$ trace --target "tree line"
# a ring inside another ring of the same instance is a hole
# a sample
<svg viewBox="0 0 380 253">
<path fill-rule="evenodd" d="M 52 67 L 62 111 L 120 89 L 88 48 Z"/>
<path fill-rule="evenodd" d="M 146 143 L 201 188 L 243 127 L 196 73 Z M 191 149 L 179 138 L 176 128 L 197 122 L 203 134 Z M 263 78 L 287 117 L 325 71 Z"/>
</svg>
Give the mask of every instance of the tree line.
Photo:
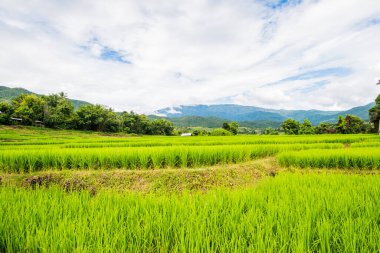
<svg viewBox="0 0 380 253">
<path fill-rule="evenodd" d="M 176 135 L 180 133 L 175 130 L 173 123 L 164 119 L 157 119 L 151 120 L 145 115 L 125 111 L 121 113 L 116 113 L 110 108 L 100 105 L 82 105 L 76 111 L 73 104 L 62 91 L 61 93 L 44 96 L 38 96 L 34 94 L 21 94 L 10 102 L 0 102 L 0 124 L 7 125 L 18 124 L 31 126 L 32 125 L 42 125 L 51 128 L 73 130 L 81 130 L 107 132 L 123 132 L 142 135 Z M 305 119 L 302 123 L 293 119 L 288 119 L 283 122 L 279 129 L 267 128 L 261 134 L 275 135 L 281 132 L 291 135 L 322 134 L 345 134 L 368 133 L 375 132 L 379 129 L 380 111 L 380 94 L 375 101 L 375 106 L 369 110 L 370 122 L 366 122 L 356 116 L 351 115 L 339 116 L 336 123 L 329 123 L 323 122 L 314 127 L 309 120 Z M 236 135 L 239 131 L 239 126 L 237 122 L 224 122 L 222 126 L 211 131 L 204 129 L 197 129 L 191 132 L 194 135 Z"/>
<path fill-rule="evenodd" d="M 151 120 L 145 115 L 137 114 L 132 111 L 128 112 L 116 113 L 110 108 L 100 105 L 83 105 L 74 111 L 74 106 L 64 93 L 59 93 L 46 96 L 37 96 L 33 94 L 21 94 L 10 102 L 0 102 L 0 123 L 5 125 L 18 124 L 30 126 L 33 125 L 43 125 L 50 128 L 73 130 L 82 130 L 108 132 L 123 132 L 136 134 L 159 135 L 174 135 L 174 124 L 164 119 L 159 119 Z"/>
<path fill-rule="evenodd" d="M 336 123 L 329 123 L 323 122 L 316 126 L 313 126 L 309 120 L 305 119 L 303 123 L 293 119 L 288 119 L 283 122 L 279 130 L 268 128 L 264 131 L 264 134 L 277 134 L 282 130 L 285 134 L 294 135 L 317 134 L 348 134 L 369 133 L 373 133 L 379 131 L 380 109 L 380 94 L 375 101 L 375 106 L 369 110 L 369 115 L 370 121 L 366 122 L 356 116 L 352 115 L 348 115 L 344 116 L 340 115 Z"/>
</svg>

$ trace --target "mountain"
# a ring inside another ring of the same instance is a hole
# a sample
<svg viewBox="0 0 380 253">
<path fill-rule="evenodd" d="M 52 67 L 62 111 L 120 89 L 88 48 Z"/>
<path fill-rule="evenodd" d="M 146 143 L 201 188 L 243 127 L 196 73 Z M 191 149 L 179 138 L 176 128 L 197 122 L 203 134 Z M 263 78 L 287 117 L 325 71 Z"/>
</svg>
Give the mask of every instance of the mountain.
<svg viewBox="0 0 380 253">
<path fill-rule="evenodd" d="M 231 104 L 209 105 L 203 105 L 181 106 L 177 107 L 160 109 L 155 112 L 157 115 L 164 116 L 173 121 L 185 121 L 187 117 L 193 116 L 207 118 L 216 118 L 224 120 L 243 122 L 249 125 L 249 122 L 273 122 L 271 123 L 282 122 L 288 118 L 292 118 L 302 122 L 306 118 L 310 120 L 313 124 L 318 124 L 321 122 L 336 122 L 339 115 L 344 115 L 349 114 L 357 116 L 365 120 L 369 120 L 368 111 L 375 103 L 371 103 L 364 106 L 357 107 L 344 111 L 333 111 L 311 110 L 283 110 L 269 109 L 251 106 L 244 106 Z"/>
<path fill-rule="evenodd" d="M 0 86 L 0 101 L 6 101 L 10 102 L 11 100 L 15 98 L 21 94 L 36 94 L 37 96 L 41 96 L 41 95 L 22 88 L 11 88 L 4 86 Z M 85 101 L 77 100 L 73 99 L 69 99 L 73 104 L 75 108 L 77 108 L 82 105 L 87 105 L 91 103 L 89 103 Z"/>
</svg>

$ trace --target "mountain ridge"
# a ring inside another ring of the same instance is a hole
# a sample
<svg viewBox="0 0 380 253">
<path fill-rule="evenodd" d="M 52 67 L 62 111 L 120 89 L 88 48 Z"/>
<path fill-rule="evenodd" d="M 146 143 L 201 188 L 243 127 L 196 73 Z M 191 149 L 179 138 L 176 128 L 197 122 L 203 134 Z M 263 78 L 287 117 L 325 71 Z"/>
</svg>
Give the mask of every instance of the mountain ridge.
<svg viewBox="0 0 380 253">
<path fill-rule="evenodd" d="M 206 117 L 212 117 L 232 121 L 244 122 L 261 121 L 281 122 L 288 118 L 292 118 L 299 121 L 302 121 L 307 118 L 314 124 L 318 124 L 322 122 L 336 122 L 339 115 L 346 115 L 348 114 L 357 116 L 365 120 L 369 119 L 368 111 L 375 103 L 369 103 L 369 104 L 352 108 L 348 110 L 336 111 L 327 111 L 311 109 L 312 110 L 300 110 L 270 109 L 253 106 L 247 106 L 231 104 L 207 105 L 193 105 L 189 106 L 183 105 L 175 107 L 169 107 L 157 110 L 155 114 L 169 118 L 178 118 L 190 116 Z"/>
<path fill-rule="evenodd" d="M 9 102 L 21 94 L 34 94 L 38 96 L 42 96 L 42 94 L 35 93 L 26 89 L 19 87 L 12 88 L 5 86 L 0 86 L 0 101 L 5 101 Z M 75 108 L 77 108 L 82 105 L 92 104 L 88 102 L 80 100 L 72 99 L 68 99 L 73 103 L 74 107 Z"/>
<path fill-rule="evenodd" d="M 184 127 L 196 126 L 207 127 L 219 127 L 225 121 L 238 121 L 241 126 L 254 127 L 262 128 L 266 126 L 277 127 L 280 123 L 288 118 L 292 118 L 302 122 L 306 118 L 310 120 L 312 124 L 316 125 L 322 122 L 336 122 L 339 115 L 344 115 L 349 114 L 357 116 L 365 120 L 369 119 L 368 111 L 375 103 L 370 103 L 366 105 L 354 107 L 348 110 L 338 111 L 327 111 L 311 109 L 312 110 L 297 110 L 271 109 L 254 106 L 238 105 L 234 104 L 196 105 L 184 105 L 173 107 L 169 107 L 157 110 L 154 115 L 150 115 L 150 117 L 156 117 L 165 118 L 172 122 L 177 126 Z M 12 88 L 4 86 L 0 86 L 0 101 L 10 101 L 14 98 L 23 93 L 41 95 L 22 88 Z M 92 104 L 86 101 L 70 99 L 75 108 L 85 104 Z"/>
</svg>

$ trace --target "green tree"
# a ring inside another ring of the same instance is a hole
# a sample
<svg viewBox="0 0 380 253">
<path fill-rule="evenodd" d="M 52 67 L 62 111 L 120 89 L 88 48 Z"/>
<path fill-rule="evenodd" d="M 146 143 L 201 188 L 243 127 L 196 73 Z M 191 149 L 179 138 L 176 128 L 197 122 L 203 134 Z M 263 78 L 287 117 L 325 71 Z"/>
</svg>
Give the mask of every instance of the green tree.
<svg viewBox="0 0 380 253">
<path fill-rule="evenodd" d="M 322 122 L 315 128 L 315 132 L 318 134 L 333 134 L 337 132 L 336 128 L 336 124 L 330 123 Z"/>
<path fill-rule="evenodd" d="M 375 106 L 369 110 L 370 121 L 374 124 L 374 129 L 380 133 L 379 121 L 380 119 L 380 95 L 378 95 L 375 101 Z"/>
<path fill-rule="evenodd" d="M 12 105 L 14 111 L 12 116 L 14 117 L 21 118 L 22 120 L 22 124 L 27 125 L 31 125 L 35 123 L 35 121 L 43 121 L 43 116 L 44 100 L 40 97 L 35 96 L 37 95 L 31 94 L 22 94 L 14 99 L 13 98 Z"/>
<path fill-rule="evenodd" d="M 229 131 L 223 128 L 217 128 L 215 129 L 212 131 L 211 131 L 210 135 L 213 136 L 229 136 L 233 134 Z"/>
<path fill-rule="evenodd" d="M 128 133 L 141 134 L 148 134 L 149 130 L 149 120 L 147 116 L 137 114 L 132 111 L 130 112 L 124 112 L 121 114 L 121 118 L 122 130 Z"/>
<path fill-rule="evenodd" d="M 311 122 L 307 119 L 305 119 L 303 123 L 303 124 L 300 125 L 299 135 L 300 134 L 306 135 L 311 134 L 315 134 L 315 128 L 312 126 Z"/>
<path fill-rule="evenodd" d="M 279 133 L 277 130 L 270 127 L 269 127 L 265 129 L 263 133 L 263 134 L 268 135 L 278 135 Z"/>
<path fill-rule="evenodd" d="M 76 112 L 77 117 L 76 118 L 76 124 L 78 129 L 83 130 L 101 131 L 108 132 L 118 132 L 120 129 L 120 120 L 117 114 L 112 110 L 100 105 L 84 105 L 80 106 Z"/>
<path fill-rule="evenodd" d="M 284 130 L 285 134 L 294 135 L 298 135 L 300 130 L 300 123 L 297 121 L 293 119 L 287 119 L 281 124 L 281 128 Z"/>
<path fill-rule="evenodd" d="M 192 133 L 193 136 L 206 136 L 211 134 L 205 129 L 195 129 Z"/>
<path fill-rule="evenodd" d="M 238 131 L 239 125 L 237 122 L 233 122 L 229 123 L 228 122 L 224 122 L 222 126 L 222 128 L 230 132 L 234 135 L 237 135 Z"/>
<path fill-rule="evenodd" d="M 62 128 L 67 129 L 71 127 L 73 122 L 74 107 L 72 103 L 67 98 L 65 94 L 62 92 L 58 94 L 53 94 L 42 98 L 45 100 L 44 109 L 44 122 L 45 126 L 53 128 Z"/>
<path fill-rule="evenodd" d="M 155 135 L 166 135 L 168 136 L 173 135 L 174 131 L 174 127 L 173 123 L 164 119 L 157 119 L 149 122 L 148 133 L 148 134 Z"/>
<path fill-rule="evenodd" d="M 337 126 L 336 128 L 338 133 L 345 134 L 350 134 L 365 133 L 367 128 L 365 123 L 363 120 L 356 116 L 351 115 L 347 115 L 344 118 L 341 114 L 338 119 Z"/>
<path fill-rule="evenodd" d="M 13 113 L 13 108 L 11 104 L 9 103 L 0 101 L 0 124 L 7 125 L 11 124 L 11 116 Z"/>
<path fill-rule="evenodd" d="M 228 131 L 230 131 L 230 124 L 228 122 L 224 122 L 222 125 L 222 128 Z"/>
</svg>

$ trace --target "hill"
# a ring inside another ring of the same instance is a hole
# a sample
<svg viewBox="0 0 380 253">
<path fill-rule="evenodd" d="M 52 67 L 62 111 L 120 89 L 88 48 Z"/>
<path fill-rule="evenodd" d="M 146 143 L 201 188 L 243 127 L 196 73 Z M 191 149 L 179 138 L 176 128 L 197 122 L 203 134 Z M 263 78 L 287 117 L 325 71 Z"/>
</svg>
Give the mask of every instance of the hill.
<svg viewBox="0 0 380 253">
<path fill-rule="evenodd" d="M 36 94 L 37 96 L 41 96 L 41 94 L 38 94 L 30 91 L 23 88 L 11 88 L 4 86 L 0 86 L 0 101 L 6 101 L 10 102 L 11 100 L 15 98 L 21 94 Z M 75 108 L 77 108 L 82 105 L 90 104 L 89 102 L 78 100 L 73 99 L 69 99 L 73 104 Z"/>
<path fill-rule="evenodd" d="M 201 117 L 211 119 L 211 117 L 215 123 L 217 118 L 221 120 L 226 120 L 242 122 L 281 122 L 288 118 L 292 118 L 302 122 L 306 117 L 314 124 L 318 124 L 321 122 L 336 122 L 339 115 L 344 115 L 349 114 L 357 116 L 364 120 L 368 120 L 368 111 L 375 103 L 371 103 L 366 105 L 357 107 L 343 111 L 333 111 L 311 110 L 280 110 L 263 108 L 251 106 L 246 106 L 230 104 L 210 105 L 202 105 L 182 106 L 171 108 L 166 108 L 155 111 L 157 115 L 165 116 L 174 122 L 181 122 L 185 121 L 191 117 Z"/>
</svg>

